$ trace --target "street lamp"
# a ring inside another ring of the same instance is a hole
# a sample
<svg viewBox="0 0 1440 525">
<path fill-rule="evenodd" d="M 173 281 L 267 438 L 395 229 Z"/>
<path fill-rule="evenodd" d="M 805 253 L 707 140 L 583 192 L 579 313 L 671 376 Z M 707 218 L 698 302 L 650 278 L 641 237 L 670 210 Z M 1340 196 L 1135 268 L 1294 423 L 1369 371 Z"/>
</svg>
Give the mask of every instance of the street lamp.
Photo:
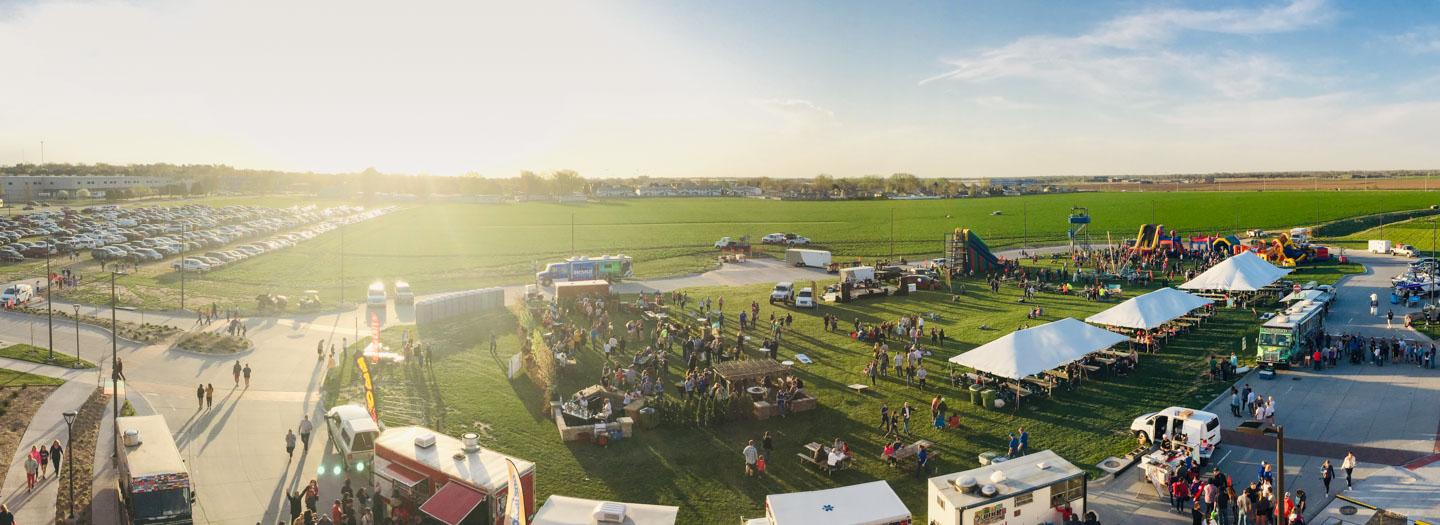
<svg viewBox="0 0 1440 525">
<path fill-rule="evenodd" d="M 1275 523 L 1284 523 L 1284 503 L 1285 485 L 1284 478 L 1285 474 L 1284 461 L 1284 431 L 1282 425 L 1268 425 L 1262 421 L 1247 421 L 1242 423 L 1236 428 L 1237 432 L 1248 435 L 1267 436 L 1273 436 L 1276 440 L 1276 489 L 1274 493 L 1276 499 L 1275 504 Z"/>
<path fill-rule="evenodd" d="M 118 369 L 118 327 L 116 311 L 117 306 L 116 285 L 116 276 L 124 273 L 112 270 L 110 283 L 112 319 L 111 329 L 112 335 L 112 392 L 113 410 L 112 415 L 113 441 L 112 458 L 118 458 L 119 440 L 119 432 L 118 419 L 120 411 L 119 401 L 120 395 L 119 386 L 121 379 Z"/>
<path fill-rule="evenodd" d="M 80 367 L 80 328 L 79 324 L 80 309 L 80 305 L 78 304 L 72 304 L 74 311 L 74 318 L 76 338 L 75 361 L 73 365 L 76 369 Z"/>
<path fill-rule="evenodd" d="M 46 250 L 46 278 L 45 285 L 47 309 L 48 352 L 47 357 L 47 363 L 53 362 L 54 356 L 53 321 L 53 312 L 51 298 L 51 290 L 53 287 L 53 279 L 51 271 L 51 251 L 54 249 L 47 245 Z"/>
<path fill-rule="evenodd" d="M 73 424 L 79 414 L 75 410 L 63 412 L 63 417 L 67 427 L 67 441 L 66 448 L 70 455 L 71 460 L 67 462 L 68 466 L 69 488 L 69 517 L 73 522 L 74 516 L 74 474 L 73 470 L 74 460 L 74 451 L 70 448 L 73 442 Z"/>
</svg>

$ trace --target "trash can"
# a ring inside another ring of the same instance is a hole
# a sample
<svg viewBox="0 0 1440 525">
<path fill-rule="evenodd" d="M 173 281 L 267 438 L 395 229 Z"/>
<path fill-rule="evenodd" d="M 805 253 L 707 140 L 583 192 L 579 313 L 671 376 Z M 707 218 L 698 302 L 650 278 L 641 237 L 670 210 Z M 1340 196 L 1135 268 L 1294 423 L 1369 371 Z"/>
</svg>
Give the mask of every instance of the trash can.
<svg viewBox="0 0 1440 525">
<path fill-rule="evenodd" d="M 982 393 L 983 387 L 978 384 L 972 384 L 969 388 L 971 402 L 977 406 L 983 406 Z"/>
<path fill-rule="evenodd" d="M 981 391 L 982 406 L 988 409 L 993 409 L 995 405 L 994 403 L 999 391 L 993 388 L 986 388 Z"/>
<path fill-rule="evenodd" d="M 659 424 L 658 413 L 654 407 L 644 407 L 639 410 L 637 414 L 639 420 L 638 422 L 642 428 L 649 429 L 655 428 Z"/>
</svg>

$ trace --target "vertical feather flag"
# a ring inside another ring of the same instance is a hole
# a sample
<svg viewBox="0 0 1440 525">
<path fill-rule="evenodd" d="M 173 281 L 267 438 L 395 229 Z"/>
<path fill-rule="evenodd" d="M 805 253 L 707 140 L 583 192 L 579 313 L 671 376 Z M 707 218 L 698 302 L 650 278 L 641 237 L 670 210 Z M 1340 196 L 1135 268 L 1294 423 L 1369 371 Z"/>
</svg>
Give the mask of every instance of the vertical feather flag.
<svg viewBox="0 0 1440 525">
<path fill-rule="evenodd" d="M 507 458 L 508 478 L 508 491 L 505 512 L 505 525 L 526 525 L 524 487 L 518 470 L 512 461 Z"/>
</svg>

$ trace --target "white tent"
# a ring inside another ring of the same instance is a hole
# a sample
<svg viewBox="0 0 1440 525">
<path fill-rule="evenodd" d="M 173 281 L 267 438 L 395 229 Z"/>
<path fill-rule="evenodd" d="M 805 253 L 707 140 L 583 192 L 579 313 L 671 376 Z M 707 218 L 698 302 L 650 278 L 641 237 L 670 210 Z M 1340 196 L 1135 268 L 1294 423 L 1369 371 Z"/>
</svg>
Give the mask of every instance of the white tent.
<svg viewBox="0 0 1440 525">
<path fill-rule="evenodd" d="M 1244 252 L 1227 259 L 1180 286 L 1181 289 L 1198 290 L 1255 291 L 1271 284 L 1288 274 L 1290 270 L 1278 268 L 1251 252 Z"/>
<path fill-rule="evenodd" d="M 1282 298 L 1281 301 L 1287 303 L 1299 301 L 1304 301 L 1325 302 L 1329 301 L 1331 297 L 1329 293 L 1323 290 L 1315 289 L 1294 292 Z"/>
<path fill-rule="evenodd" d="M 609 506 L 609 510 L 619 510 L 615 503 L 556 495 L 551 495 L 529 523 L 536 525 L 593 525 L 597 523 L 595 515 L 602 505 Z M 677 522 L 678 507 L 646 504 L 624 503 L 618 505 L 623 506 L 623 521 L 615 522 L 604 522 L 619 525 L 673 525 Z"/>
<path fill-rule="evenodd" d="M 1087 322 L 1101 325 L 1151 330 L 1182 316 L 1213 302 L 1173 288 L 1163 288 L 1128 300 L 1104 311 L 1086 318 Z"/>
<path fill-rule="evenodd" d="M 1051 323 L 1011 333 L 986 344 L 949 359 L 952 363 L 1010 379 L 1020 379 L 1068 364 L 1090 354 L 1128 340 L 1126 336 L 1087 324 L 1072 318 L 1065 318 Z"/>
<path fill-rule="evenodd" d="M 815 491 L 770 495 L 766 498 L 769 522 L 773 525 L 807 525 L 823 523 L 829 525 L 885 525 L 912 520 L 911 514 L 886 481 L 875 481 L 868 483 Z"/>
</svg>

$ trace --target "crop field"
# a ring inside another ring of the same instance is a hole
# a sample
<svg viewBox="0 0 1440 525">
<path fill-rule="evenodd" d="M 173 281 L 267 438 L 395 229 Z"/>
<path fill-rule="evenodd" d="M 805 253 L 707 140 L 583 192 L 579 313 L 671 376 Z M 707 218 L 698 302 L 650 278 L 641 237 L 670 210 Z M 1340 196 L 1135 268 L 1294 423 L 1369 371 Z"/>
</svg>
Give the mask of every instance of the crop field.
<svg viewBox="0 0 1440 525">
<path fill-rule="evenodd" d="M 712 243 L 723 236 L 757 238 L 771 232 L 793 232 L 810 237 L 817 248 L 830 249 L 840 258 L 928 257 L 940 254 L 946 233 L 967 226 L 996 248 L 1065 243 L 1068 217 L 1073 206 L 1087 207 L 1091 216 L 1090 241 L 1097 244 L 1132 237 L 1141 223 L 1158 222 L 1189 235 L 1314 224 L 1350 216 L 1427 207 L 1440 198 L 1425 192 L 1320 192 L 1087 193 L 959 200 L 806 202 L 747 199 L 639 199 L 580 204 L 533 203 L 414 205 L 378 219 L 344 229 L 344 299 L 357 301 L 372 280 L 407 280 L 418 293 L 524 283 L 545 263 L 574 254 L 592 255 L 622 253 L 635 257 L 637 277 L 650 278 L 703 271 L 716 265 Z M 315 288 L 328 303 L 340 298 L 342 234 L 333 232 L 294 247 L 205 273 L 187 275 L 187 293 L 198 305 L 216 302 L 250 308 L 257 294 L 276 293 L 296 297 L 304 290 Z M 122 302 L 158 309 L 178 306 L 179 275 L 166 264 L 145 267 L 119 281 Z M 74 294 L 82 302 L 107 302 L 109 297 L 108 283 L 90 282 Z M 760 251 L 777 256 L 783 249 L 769 245 Z M 216 199 L 208 203 L 223 204 L 236 199 Z M 288 197 L 275 203 L 299 203 Z"/>
</svg>

